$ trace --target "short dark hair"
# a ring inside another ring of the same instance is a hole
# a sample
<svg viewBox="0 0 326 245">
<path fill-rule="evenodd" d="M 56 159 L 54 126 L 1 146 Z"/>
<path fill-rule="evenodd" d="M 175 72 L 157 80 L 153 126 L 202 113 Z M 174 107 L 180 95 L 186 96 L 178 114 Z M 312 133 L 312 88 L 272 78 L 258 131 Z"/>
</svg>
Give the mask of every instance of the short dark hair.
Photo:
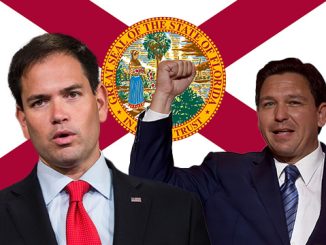
<svg viewBox="0 0 326 245">
<path fill-rule="evenodd" d="M 267 64 L 258 72 L 256 82 L 256 93 L 255 98 L 256 106 L 259 107 L 260 95 L 261 89 L 264 82 L 269 76 L 277 74 L 282 74 L 287 72 L 291 72 L 299 74 L 303 76 L 308 80 L 311 93 L 313 95 L 316 107 L 318 107 L 322 102 L 326 102 L 326 86 L 325 81 L 323 77 L 316 67 L 309 63 L 304 63 L 300 60 L 296 58 L 287 58 L 282 60 L 272 61 Z"/>
<path fill-rule="evenodd" d="M 41 61 L 51 55 L 57 53 L 61 53 L 69 55 L 77 59 L 80 63 L 90 84 L 93 93 L 95 94 L 99 81 L 99 74 L 98 65 L 96 57 L 85 44 L 75 38 L 64 34 L 54 33 L 47 33 L 42 35 L 35 37 L 27 44 L 18 51 L 15 54 L 12 59 L 9 70 L 8 79 L 9 86 L 18 106 L 23 110 L 23 105 L 21 95 L 22 89 L 21 80 L 23 76 L 32 65 Z"/>
</svg>

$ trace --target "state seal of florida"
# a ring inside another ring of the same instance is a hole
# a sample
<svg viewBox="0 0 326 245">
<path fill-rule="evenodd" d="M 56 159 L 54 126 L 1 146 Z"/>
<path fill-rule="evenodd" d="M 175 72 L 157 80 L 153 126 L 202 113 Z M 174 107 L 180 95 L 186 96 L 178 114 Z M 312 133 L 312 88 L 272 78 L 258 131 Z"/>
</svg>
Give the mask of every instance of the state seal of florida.
<svg viewBox="0 0 326 245">
<path fill-rule="evenodd" d="M 197 27 L 190 23 L 176 18 L 162 17 L 143 20 L 131 26 L 118 37 L 108 50 L 102 67 L 101 78 L 108 92 L 109 109 L 116 120 L 131 133 L 135 133 L 138 115 L 150 104 L 155 88 L 158 63 L 163 60 L 190 60 L 196 65 L 196 75 L 193 82 L 183 93 L 176 97 L 172 105 L 173 127 L 173 140 L 178 140 L 188 137 L 197 132 L 207 124 L 215 114 L 221 104 L 225 89 L 226 79 L 224 65 L 218 49 L 209 37 Z"/>
</svg>

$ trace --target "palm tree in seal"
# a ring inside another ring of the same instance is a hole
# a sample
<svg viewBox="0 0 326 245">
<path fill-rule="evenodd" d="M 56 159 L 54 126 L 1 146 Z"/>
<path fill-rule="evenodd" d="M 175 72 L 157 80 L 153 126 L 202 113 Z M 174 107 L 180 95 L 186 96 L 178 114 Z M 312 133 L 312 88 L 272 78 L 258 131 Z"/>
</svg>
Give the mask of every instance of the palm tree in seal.
<svg viewBox="0 0 326 245">
<path fill-rule="evenodd" d="M 148 59 L 155 59 L 156 61 L 156 67 L 157 69 L 159 63 L 168 50 L 171 48 L 171 40 L 166 33 L 162 32 L 156 32 L 158 33 L 154 33 L 146 35 L 143 42 L 143 45 L 148 54 L 148 56 L 147 54 Z"/>
</svg>

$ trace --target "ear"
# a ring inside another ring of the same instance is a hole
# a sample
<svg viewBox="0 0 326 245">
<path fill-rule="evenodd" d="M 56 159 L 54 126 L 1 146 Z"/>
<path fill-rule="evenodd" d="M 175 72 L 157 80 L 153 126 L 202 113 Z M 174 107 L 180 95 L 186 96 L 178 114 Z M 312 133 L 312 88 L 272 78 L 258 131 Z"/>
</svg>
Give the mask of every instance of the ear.
<svg viewBox="0 0 326 245">
<path fill-rule="evenodd" d="M 18 106 L 16 106 L 16 117 L 19 122 L 23 132 L 24 136 L 26 139 L 30 139 L 30 137 L 27 124 L 26 119 L 25 112 Z"/>
<path fill-rule="evenodd" d="M 326 121 L 326 102 L 324 102 L 320 104 L 317 111 L 318 115 L 318 125 L 319 127 L 323 127 L 325 125 Z"/>
<path fill-rule="evenodd" d="M 96 98 L 98 109 L 99 115 L 99 119 L 101 123 L 105 121 L 107 117 L 108 108 L 107 91 L 103 84 L 101 83 L 100 83 L 97 89 L 96 94 Z"/>
</svg>

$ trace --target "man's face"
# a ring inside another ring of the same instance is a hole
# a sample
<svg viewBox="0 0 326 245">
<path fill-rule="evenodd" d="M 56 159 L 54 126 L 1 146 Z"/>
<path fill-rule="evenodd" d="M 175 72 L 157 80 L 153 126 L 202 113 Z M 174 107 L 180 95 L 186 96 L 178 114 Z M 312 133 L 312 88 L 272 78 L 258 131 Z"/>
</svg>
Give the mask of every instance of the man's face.
<svg viewBox="0 0 326 245">
<path fill-rule="evenodd" d="M 322 103 L 319 107 L 316 107 L 313 96 L 310 91 L 309 84 L 305 77 L 299 74 L 290 72 L 282 74 L 269 76 L 264 82 L 260 94 L 260 100 L 257 110 L 260 130 L 266 142 L 276 158 L 280 161 L 285 162 L 294 163 L 310 153 L 318 147 L 318 126 L 321 127 L 325 124 L 326 118 L 326 103 Z"/>
<path fill-rule="evenodd" d="M 96 161 L 99 156 L 99 144 L 98 142 L 100 122 L 106 121 L 107 109 L 105 87 L 99 86 L 95 95 L 93 94 L 88 80 L 85 75 L 80 63 L 74 57 L 64 54 L 54 54 L 31 66 L 22 78 L 22 90 L 21 95 L 23 103 L 23 109 L 17 108 L 16 114 L 23 130 L 24 135 L 27 139 L 31 139 L 42 160 L 51 167 L 61 172 L 69 171 L 75 168 L 87 169 Z"/>
</svg>

